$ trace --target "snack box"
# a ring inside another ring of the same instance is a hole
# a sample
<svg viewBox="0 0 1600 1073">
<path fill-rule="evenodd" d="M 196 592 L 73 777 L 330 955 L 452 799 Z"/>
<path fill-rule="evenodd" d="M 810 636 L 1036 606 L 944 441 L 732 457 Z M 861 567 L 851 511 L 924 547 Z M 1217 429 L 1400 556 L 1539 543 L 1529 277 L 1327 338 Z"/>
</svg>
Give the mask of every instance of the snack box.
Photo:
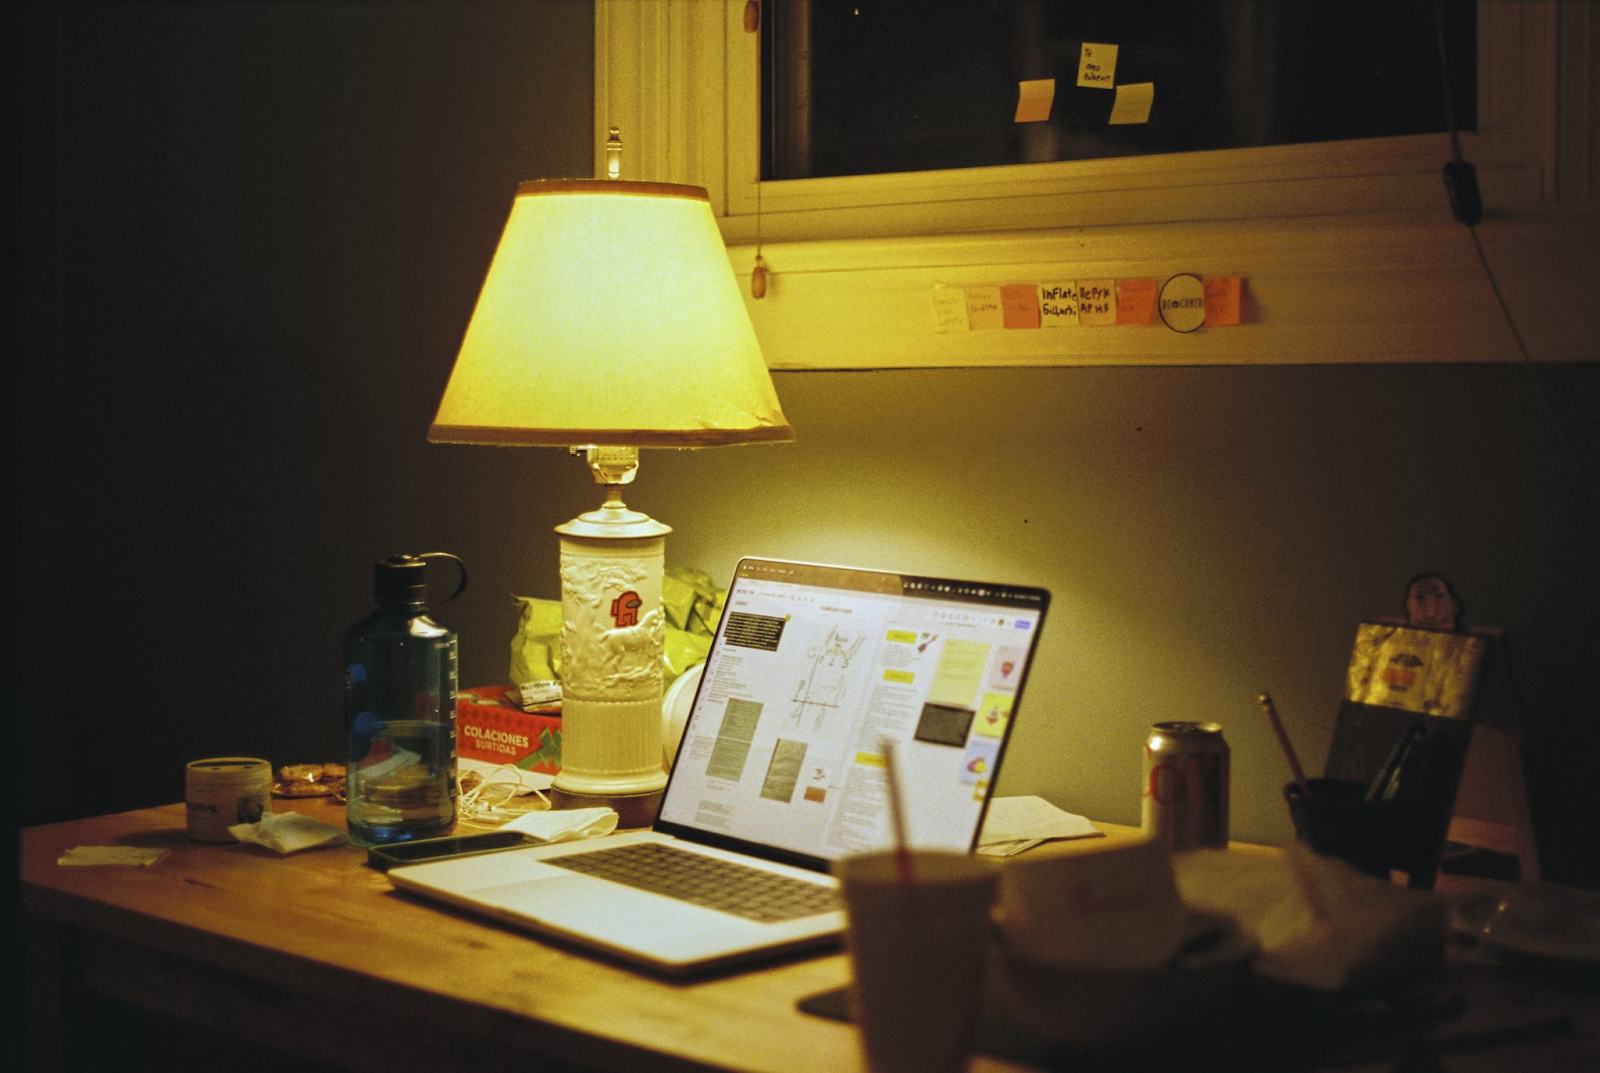
<svg viewBox="0 0 1600 1073">
<path fill-rule="evenodd" d="M 536 712 L 523 712 L 511 685 L 501 685 L 459 690 L 457 713 L 457 753 L 461 757 L 483 761 L 513 764 L 521 769 L 554 774 L 560 772 L 561 722 L 559 703 L 543 706 Z"/>
</svg>

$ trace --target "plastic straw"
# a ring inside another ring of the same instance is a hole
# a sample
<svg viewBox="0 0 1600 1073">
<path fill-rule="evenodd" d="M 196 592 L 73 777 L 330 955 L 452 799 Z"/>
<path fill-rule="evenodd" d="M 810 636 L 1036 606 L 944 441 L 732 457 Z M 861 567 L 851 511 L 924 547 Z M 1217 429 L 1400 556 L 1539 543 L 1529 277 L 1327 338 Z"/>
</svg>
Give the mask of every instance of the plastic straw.
<svg viewBox="0 0 1600 1073">
<path fill-rule="evenodd" d="M 1311 789 L 1269 694 L 1263 691 L 1258 699 L 1265 711 L 1280 747 L 1286 758 L 1295 782 L 1306 799 L 1311 797 Z"/>
<path fill-rule="evenodd" d="M 901 795 L 896 764 L 894 743 L 885 738 L 882 745 L 884 755 L 886 779 L 895 845 L 894 849 L 897 875 L 901 883 L 911 883 L 915 879 L 911 853 L 907 841 Z"/>
</svg>

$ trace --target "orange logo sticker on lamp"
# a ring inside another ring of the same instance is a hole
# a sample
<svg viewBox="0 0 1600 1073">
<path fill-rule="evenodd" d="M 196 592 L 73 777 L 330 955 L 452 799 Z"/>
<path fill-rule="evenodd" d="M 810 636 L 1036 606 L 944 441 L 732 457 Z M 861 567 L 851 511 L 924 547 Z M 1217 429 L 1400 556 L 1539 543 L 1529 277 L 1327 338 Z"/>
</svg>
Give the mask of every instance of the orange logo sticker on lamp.
<svg viewBox="0 0 1600 1073">
<path fill-rule="evenodd" d="M 630 627 L 638 625 L 639 617 L 639 609 L 643 603 L 637 592 L 630 590 L 624 592 L 611 602 L 610 613 L 617 628 Z"/>
</svg>

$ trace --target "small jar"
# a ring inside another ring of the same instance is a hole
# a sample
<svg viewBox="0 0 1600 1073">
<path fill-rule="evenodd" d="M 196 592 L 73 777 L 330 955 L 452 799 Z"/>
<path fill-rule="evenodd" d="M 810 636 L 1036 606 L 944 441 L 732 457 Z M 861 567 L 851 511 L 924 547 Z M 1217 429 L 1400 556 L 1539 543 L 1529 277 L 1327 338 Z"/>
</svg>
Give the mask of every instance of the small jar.
<svg viewBox="0 0 1600 1073">
<path fill-rule="evenodd" d="M 193 840 L 207 842 L 236 842 L 228 830 L 230 826 L 260 821 L 263 815 L 271 811 L 272 767 L 265 759 L 227 757 L 192 761 L 186 767 L 187 835 Z"/>
</svg>

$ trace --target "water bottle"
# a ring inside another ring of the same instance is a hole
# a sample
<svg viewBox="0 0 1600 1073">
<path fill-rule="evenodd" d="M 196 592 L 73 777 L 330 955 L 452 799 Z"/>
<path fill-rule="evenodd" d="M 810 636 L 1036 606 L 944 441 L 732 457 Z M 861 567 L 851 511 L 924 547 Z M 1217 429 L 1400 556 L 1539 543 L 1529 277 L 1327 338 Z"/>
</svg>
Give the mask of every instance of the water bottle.
<svg viewBox="0 0 1600 1073">
<path fill-rule="evenodd" d="M 349 628 L 345 636 L 348 829 L 359 843 L 371 845 L 446 834 L 456 821 L 456 723 L 458 675 L 457 633 L 429 617 L 425 569 L 428 558 L 452 559 L 460 572 L 460 583 L 447 601 L 460 595 L 467 585 L 466 567 L 458 557 L 441 551 L 414 556 L 397 555 L 375 565 L 375 605 L 371 616 Z"/>
</svg>

